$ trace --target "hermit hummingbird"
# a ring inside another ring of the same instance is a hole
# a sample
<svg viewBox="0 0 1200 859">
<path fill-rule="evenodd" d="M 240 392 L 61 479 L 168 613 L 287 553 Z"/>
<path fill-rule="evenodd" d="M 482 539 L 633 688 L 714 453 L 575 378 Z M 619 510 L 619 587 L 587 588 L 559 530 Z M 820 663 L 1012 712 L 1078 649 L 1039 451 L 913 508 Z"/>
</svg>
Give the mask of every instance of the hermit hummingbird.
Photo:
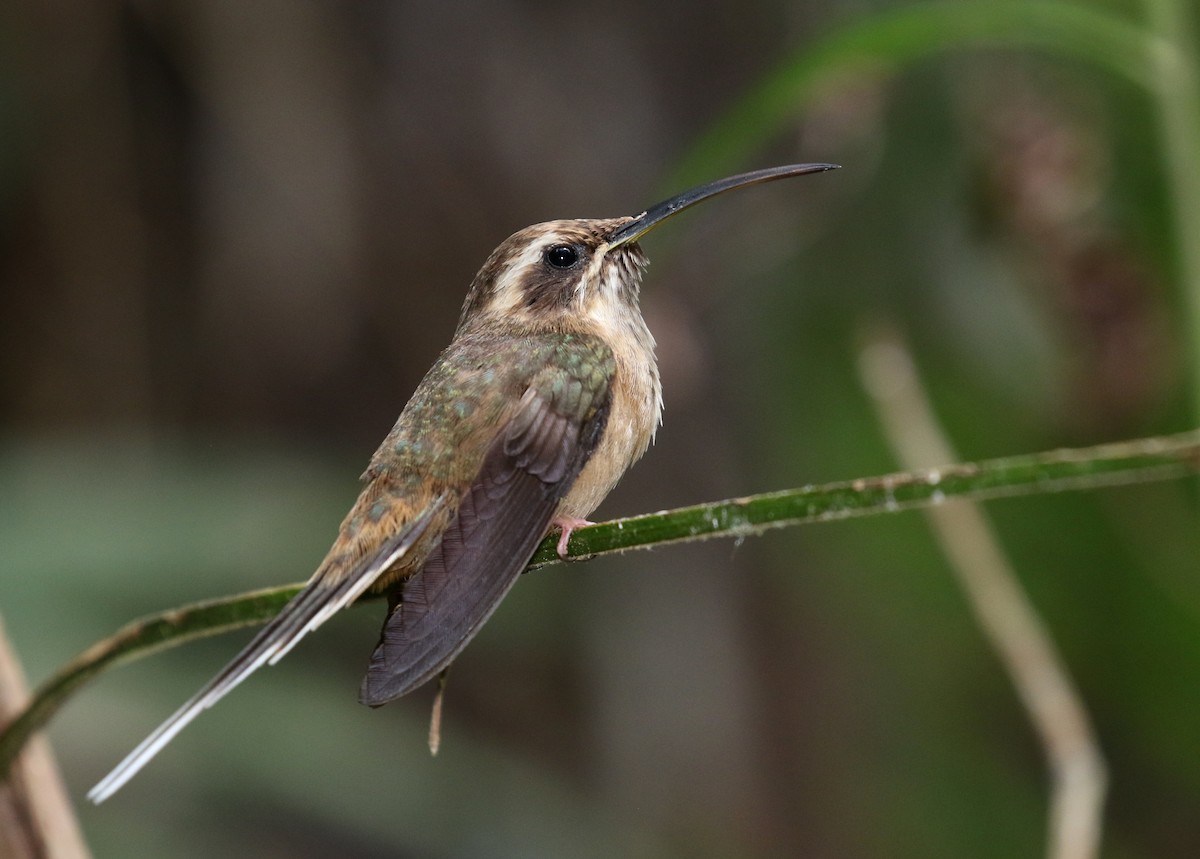
<svg viewBox="0 0 1200 859">
<path fill-rule="evenodd" d="M 463 649 L 497 607 L 547 533 L 559 528 L 558 553 L 565 558 L 568 540 L 651 443 L 662 414 L 662 393 L 652 336 L 641 316 L 638 293 L 647 259 L 637 240 L 679 211 L 728 190 L 836 168 L 820 163 L 774 167 L 733 176 L 686 191 L 631 217 L 550 221 L 519 230 L 496 248 L 475 277 L 463 305 L 453 340 L 429 370 L 362 475 L 365 487 L 341 525 L 332 548 L 304 588 L 220 672 L 138 746 L 87 795 L 98 804 L 120 788 L 190 722 L 264 664 L 275 664 L 311 631 L 367 591 L 387 594 L 389 611 L 360 690 L 361 702 L 379 707 L 439 675 Z"/>
</svg>

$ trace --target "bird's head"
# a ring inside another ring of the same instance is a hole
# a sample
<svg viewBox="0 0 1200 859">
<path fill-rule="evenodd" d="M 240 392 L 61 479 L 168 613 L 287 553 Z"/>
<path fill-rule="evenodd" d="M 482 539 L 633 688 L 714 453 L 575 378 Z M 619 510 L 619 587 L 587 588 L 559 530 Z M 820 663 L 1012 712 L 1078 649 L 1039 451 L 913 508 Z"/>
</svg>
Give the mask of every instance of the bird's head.
<svg viewBox="0 0 1200 859">
<path fill-rule="evenodd" d="M 648 261 L 638 243 L 639 238 L 683 209 L 732 189 L 836 168 L 830 164 L 804 164 L 764 169 L 708 183 L 665 200 L 638 215 L 604 219 L 557 220 L 530 226 L 510 236 L 493 252 L 474 279 L 460 315 L 459 334 L 477 326 L 502 325 L 531 330 L 567 329 L 590 323 L 607 329 L 630 314 L 637 314 L 641 275 Z"/>
</svg>

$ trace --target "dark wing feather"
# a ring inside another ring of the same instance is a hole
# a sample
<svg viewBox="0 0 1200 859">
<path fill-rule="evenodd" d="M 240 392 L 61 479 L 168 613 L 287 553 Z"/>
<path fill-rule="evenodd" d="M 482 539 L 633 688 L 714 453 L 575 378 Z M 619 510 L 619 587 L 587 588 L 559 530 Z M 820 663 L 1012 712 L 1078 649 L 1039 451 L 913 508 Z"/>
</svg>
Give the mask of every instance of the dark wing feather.
<svg viewBox="0 0 1200 859">
<path fill-rule="evenodd" d="M 88 798 L 99 804 L 131 778 L 177 734 L 201 712 L 214 704 L 263 664 L 278 662 L 305 635 L 319 626 L 335 612 L 351 603 L 415 544 L 438 519 L 451 499 L 447 496 L 439 496 L 399 532 L 387 540 L 373 553 L 365 557 L 346 575 L 332 582 L 318 574 L 261 630 L 231 662 L 129 754 L 122 762 L 89 792 Z"/>
<path fill-rule="evenodd" d="M 376 707 L 403 695 L 437 675 L 463 649 L 508 592 L 546 532 L 557 505 L 568 491 L 600 440 L 608 415 L 607 389 L 598 407 L 581 416 L 562 414 L 551 399 L 529 389 L 515 415 L 486 452 L 476 479 L 461 499 L 457 515 L 421 570 L 403 583 L 400 599 L 389 614 L 359 693 L 363 703 Z"/>
</svg>

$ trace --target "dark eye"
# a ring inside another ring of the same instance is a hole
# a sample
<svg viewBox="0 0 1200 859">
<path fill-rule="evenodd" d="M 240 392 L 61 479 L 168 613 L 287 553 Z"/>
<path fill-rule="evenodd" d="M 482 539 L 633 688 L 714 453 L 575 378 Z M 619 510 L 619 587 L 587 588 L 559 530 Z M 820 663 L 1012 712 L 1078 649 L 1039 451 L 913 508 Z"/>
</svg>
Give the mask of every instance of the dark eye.
<svg viewBox="0 0 1200 859">
<path fill-rule="evenodd" d="M 546 250 L 544 257 L 545 261 L 554 268 L 567 269 L 575 265 L 578 260 L 578 254 L 575 248 L 569 245 L 555 245 Z"/>
</svg>

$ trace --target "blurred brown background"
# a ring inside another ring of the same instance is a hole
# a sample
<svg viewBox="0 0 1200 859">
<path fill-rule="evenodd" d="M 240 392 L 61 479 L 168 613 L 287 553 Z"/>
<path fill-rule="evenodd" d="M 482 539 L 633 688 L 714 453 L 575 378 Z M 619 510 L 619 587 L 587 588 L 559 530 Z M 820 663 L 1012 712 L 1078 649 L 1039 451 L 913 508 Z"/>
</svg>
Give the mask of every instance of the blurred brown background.
<svg viewBox="0 0 1200 859">
<path fill-rule="evenodd" d="M 5 9 L 0 47 L 0 609 L 33 681 L 132 617 L 197 599 L 305 578 L 324 553 L 370 454 L 451 332 L 468 282 L 492 248 L 514 230 L 547 218 L 628 215 L 681 188 L 664 184 L 702 132 L 803 48 L 892 4 L 804 2 L 561 5 L 542 3 L 20 3 Z M 374 712 L 354 700 L 382 608 L 361 608 L 342 616 L 202 718 L 113 801 L 79 811 L 96 856 L 1035 856 L 1043 844 L 1046 775 L 1032 732 L 917 513 L 626 556 L 527 576 L 454 669 L 440 757 L 425 751 L 429 690 Z M 1141 91 L 1091 66 L 1013 50 L 955 52 L 902 71 L 841 80 L 782 132 L 766 128 L 753 160 L 722 165 L 721 174 L 790 161 L 837 161 L 844 170 L 741 193 L 696 210 L 649 238 L 645 315 L 659 340 L 668 411 L 656 446 L 598 513 L 612 516 L 895 469 L 855 372 L 861 326 L 885 316 L 907 327 L 939 411 L 964 458 L 983 458 L 1187 428 L 1168 195 L 1153 109 Z M 987 510 L 1082 687 L 1113 769 L 1106 856 L 1190 856 L 1200 849 L 1194 814 L 1200 781 L 1200 604 L 1195 499 L 1183 483 L 991 503 Z M 50 733 L 76 798 L 237 650 L 233 636 L 167 653 L 105 677 L 69 704 Z"/>
</svg>

